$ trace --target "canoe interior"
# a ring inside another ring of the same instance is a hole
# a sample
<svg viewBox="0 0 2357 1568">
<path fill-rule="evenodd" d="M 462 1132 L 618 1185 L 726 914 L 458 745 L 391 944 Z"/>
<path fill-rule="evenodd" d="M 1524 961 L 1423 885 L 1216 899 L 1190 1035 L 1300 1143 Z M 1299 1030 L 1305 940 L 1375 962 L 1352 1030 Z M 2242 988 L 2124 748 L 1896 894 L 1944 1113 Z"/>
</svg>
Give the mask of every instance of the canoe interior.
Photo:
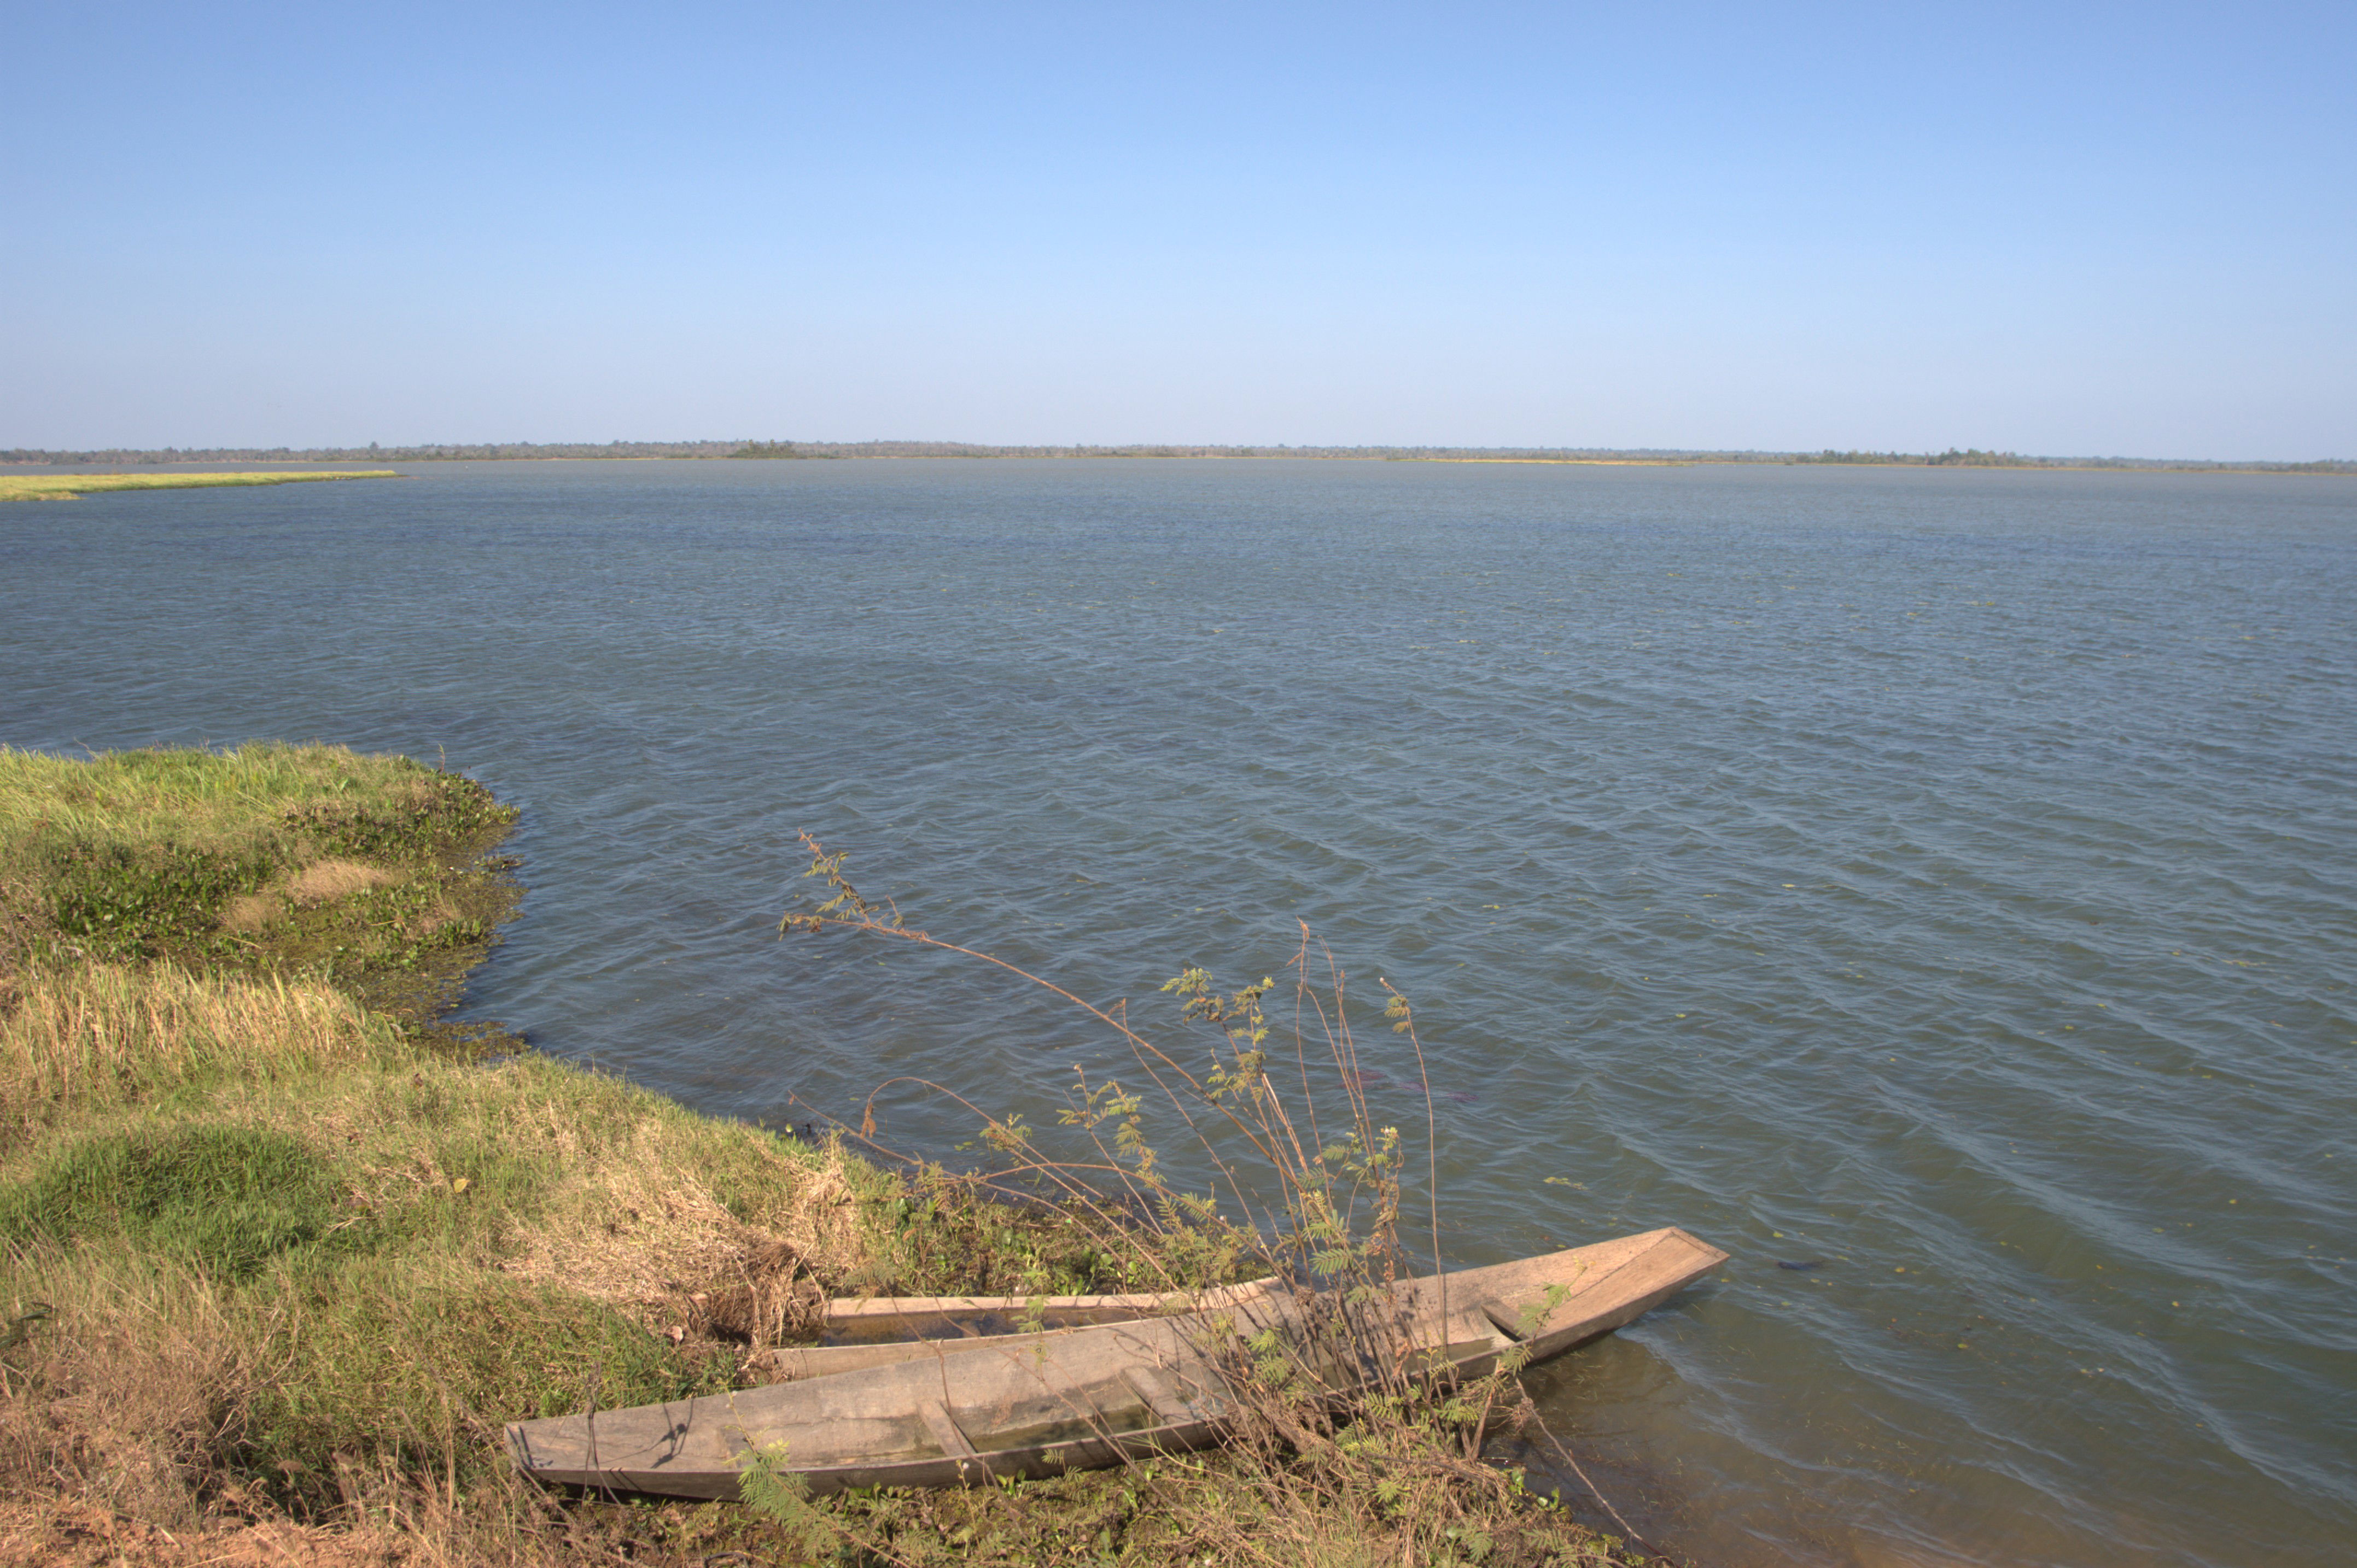
<svg viewBox="0 0 2357 1568">
<path fill-rule="evenodd" d="M 819 1344 L 829 1347 L 985 1337 L 1037 1330 L 1091 1326 L 1198 1311 L 1246 1300 L 1275 1288 L 1273 1278 L 1202 1290 L 1141 1294 L 1019 1297 L 962 1296 L 836 1298 L 828 1301 Z"/>
<path fill-rule="evenodd" d="M 1038 1313 L 993 1309 L 939 1309 L 828 1316 L 817 1341 L 823 1348 L 929 1342 L 966 1337 L 985 1338 L 1006 1337 L 1039 1328 L 1056 1329 L 1092 1326 L 1135 1320 L 1152 1315 L 1158 1307 L 1048 1306 Z"/>
</svg>

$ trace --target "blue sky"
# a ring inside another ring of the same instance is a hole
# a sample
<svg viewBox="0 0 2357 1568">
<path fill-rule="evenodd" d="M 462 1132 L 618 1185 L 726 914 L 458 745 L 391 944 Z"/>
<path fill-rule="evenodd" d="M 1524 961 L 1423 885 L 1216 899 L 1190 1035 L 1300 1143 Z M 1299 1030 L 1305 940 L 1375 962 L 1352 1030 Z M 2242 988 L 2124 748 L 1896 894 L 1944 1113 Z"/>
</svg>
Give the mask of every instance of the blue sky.
<svg viewBox="0 0 2357 1568">
<path fill-rule="evenodd" d="M 2287 458 L 2357 456 L 2357 6 L 767 6 L 75 5 L 7 0 L 10 74 L 0 118 L 9 197 L 0 242 L 0 446 L 735 437 L 1903 448 L 1990 446 L 2042 453 Z"/>
</svg>

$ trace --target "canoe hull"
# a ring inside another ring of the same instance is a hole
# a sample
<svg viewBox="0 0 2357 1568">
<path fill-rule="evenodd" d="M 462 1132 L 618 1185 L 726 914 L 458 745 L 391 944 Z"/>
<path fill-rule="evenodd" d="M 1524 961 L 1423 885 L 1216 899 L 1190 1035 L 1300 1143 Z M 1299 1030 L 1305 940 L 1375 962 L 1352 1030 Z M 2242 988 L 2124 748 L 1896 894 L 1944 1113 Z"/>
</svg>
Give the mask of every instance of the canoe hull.
<svg viewBox="0 0 2357 1568">
<path fill-rule="evenodd" d="M 840 1348 L 892 1354 L 893 1359 L 727 1394 L 519 1423 L 506 1429 L 511 1455 L 521 1472 L 548 1483 L 692 1498 L 736 1498 L 742 1473 L 756 1461 L 801 1477 L 814 1493 L 872 1485 L 933 1487 L 1046 1476 L 1208 1446 L 1223 1436 L 1232 1406 L 1214 1348 L 1243 1336 L 1299 1326 L 1316 1301 L 1275 1289 L 1222 1293 L 1213 1310 L 1096 1326 L 940 1342 Z M 1437 1376 L 1480 1377 L 1511 1353 L 1539 1360 L 1625 1325 L 1725 1262 L 1727 1255 L 1680 1230 L 1669 1229 L 1515 1262 L 1401 1282 L 1391 1306 Z"/>
<path fill-rule="evenodd" d="M 999 1451 L 968 1459 L 941 1455 L 871 1464 L 801 1467 L 789 1462 L 779 1466 L 801 1477 L 813 1496 L 871 1486 L 930 1487 L 971 1487 L 991 1480 L 1050 1478 L 1075 1470 L 1103 1468 L 1163 1455 L 1184 1453 L 1216 1445 L 1224 1434 L 1222 1423 L 1203 1421 L 1112 1436 L 1087 1436 L 1057 1445 Z M 520 1471 L 542 1482 L 619 1493 L 640 1493 L 711 1500 L 739 1500 L 741 1468 L 592 1468 L 569 1464 L 557 1455 L 536 1456 L 513 1426 L 509 1431 L 510 1455 Z"/>
</svg>

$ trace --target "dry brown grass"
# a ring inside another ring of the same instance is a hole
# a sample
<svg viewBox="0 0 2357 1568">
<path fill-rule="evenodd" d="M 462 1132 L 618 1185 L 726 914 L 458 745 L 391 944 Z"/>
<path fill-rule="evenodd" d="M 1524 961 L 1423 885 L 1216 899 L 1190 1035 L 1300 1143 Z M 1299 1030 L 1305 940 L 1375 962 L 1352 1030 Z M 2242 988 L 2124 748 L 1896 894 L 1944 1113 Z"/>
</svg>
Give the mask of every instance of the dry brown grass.
<svg viewBox="0 0 2357 1568">
<path fill-rule="evenodd" d="M 755 1354 L 810 1324 L 823 1306 L 823 1284 L 856 1273 L 870 1251 L 854 1191 L 854 1163 L 838 1146 L 814 1152 L 807 1165 L 773 1158 L 772 1201 L 754 1224 L 737 1218 L 699 1177 L 699 1160 L 683 1156 L 679 1129 L 654 1120 L 632 1129 L 625 1142 L 587 1152 L 577 1128 L 554 1119 L 540 1124 L 540 1146 L 569 1174 L 563 1195 L 511 1231 L 513 1251 L 498 1265 L 516 1279 L 558 1286 L 624 1310 L 675 1341 L 693 1335 L 740 1340 Z"/>
<path fill-rule="evenodd" d="M 592 1564 L 696 1563 L 701 1554 L 664 1552 L 609 1509 L 568 1516 L 540 1499 L 463 1498 L 455 1505 L 436 1491 L 412 1488 L 383 1493 L 362 1516 L 332 1527 L 273 1516 L 251 1517 L 226 1502 L 200 1522 L 170 1528 L 94 1503 L 29 1497 L 0 1500 L 0 1568 L 580 1568 Z"/>
<path fill-rule="evenodd" d="M 0 1149 L 5 1149 L 31 1127 L 51 1123 L 63 1114 L 132 1102 L 195 1080 L 223 1076 L 256 1079 L 359 1062 L 393 1045 L 393 1032 L 339 992 L 271 977 L 257 981 L 201 979 L 164 964 L 138 970 L 109 963 L 68 970 L 38 968 L 17 977 L 16 1004 L 0 1019 Z"/>
<path fill-rule="evenodd" d="M 299 903 L 318 904 L 341 898 L 357 892 L 393 886 L 403 879 L 386 869 L 347 859 L 330 858 L 315 862 L 303 867 L 286 881 L 286 893 Z"/>
<path fill-rule="evenodd" d="M 390 1531 L 325 1530 L 282 1520 L 258 1523 L 231 1520 L 176 1530 L 94 1503 L 27 1499 L 0 1503 L 0 1568 L 114 1568 L 135 1563 L 149 1568 L 258 1568 L 292 1563 L 310 1568 L 390 1568 L 408 1558 Z"/>
<path fill-rule="evenodd" d="M 297 908 L 316 908 L 361 893 L 401 885 L 405 878 L 387 869 L 347 859 L 328 858 L 303 865 L 264 890 L 234 897 L 222 906 L 221 925 L 228 930 L 248 934 L 260 930 L 291 904 Z M 450 917 L 445 910 L 437 919 L 428 917 L 428 929 L 436 929 Z"/>
<path fill-rule="evenodd" d="M 192 1267 L 80 1249 L 81 1256 L 12 1261 L 39 1270 L 52 1299 L 7 1302 L 7 1316 L 21 1337 L 0 1369 L 0 1486 L 19 1494 L 41 1488 L 168 1527 L 188 1527 L 198 1520 L 198 1493 L 219 1477 L 220 1461 L 253 1390 L 272 1374 L 265 1329 L 212 1280 Z"/>
</svg>

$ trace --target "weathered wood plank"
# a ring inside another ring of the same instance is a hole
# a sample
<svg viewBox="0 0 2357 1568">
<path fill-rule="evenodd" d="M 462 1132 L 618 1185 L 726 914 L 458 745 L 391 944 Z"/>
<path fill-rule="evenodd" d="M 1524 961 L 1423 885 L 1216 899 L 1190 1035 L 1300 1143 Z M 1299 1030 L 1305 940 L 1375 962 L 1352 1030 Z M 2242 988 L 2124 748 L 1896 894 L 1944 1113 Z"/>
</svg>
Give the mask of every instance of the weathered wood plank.
<svg viewBox="0 0 2357 1568">
<path fill-rule="evenodd" d="M 927 1323 L 936 1319 L 999 1316 L 1021 1320 L 1036 1310 L 1050 1316 L 1101 1316 L 1104 1321 L 1128 1320 L 1169 1312 L 1191 1312 L 1274 1289 L 1275 1279 L 1263 1279 L 1242 1284 L 1191 1291 L 1107 1294 L 1013 1296 L 833 1297 L 825 1305 L 825 1321 L 830 1327 L 873 1323 L 879 1320 Z"/>
</svg>

